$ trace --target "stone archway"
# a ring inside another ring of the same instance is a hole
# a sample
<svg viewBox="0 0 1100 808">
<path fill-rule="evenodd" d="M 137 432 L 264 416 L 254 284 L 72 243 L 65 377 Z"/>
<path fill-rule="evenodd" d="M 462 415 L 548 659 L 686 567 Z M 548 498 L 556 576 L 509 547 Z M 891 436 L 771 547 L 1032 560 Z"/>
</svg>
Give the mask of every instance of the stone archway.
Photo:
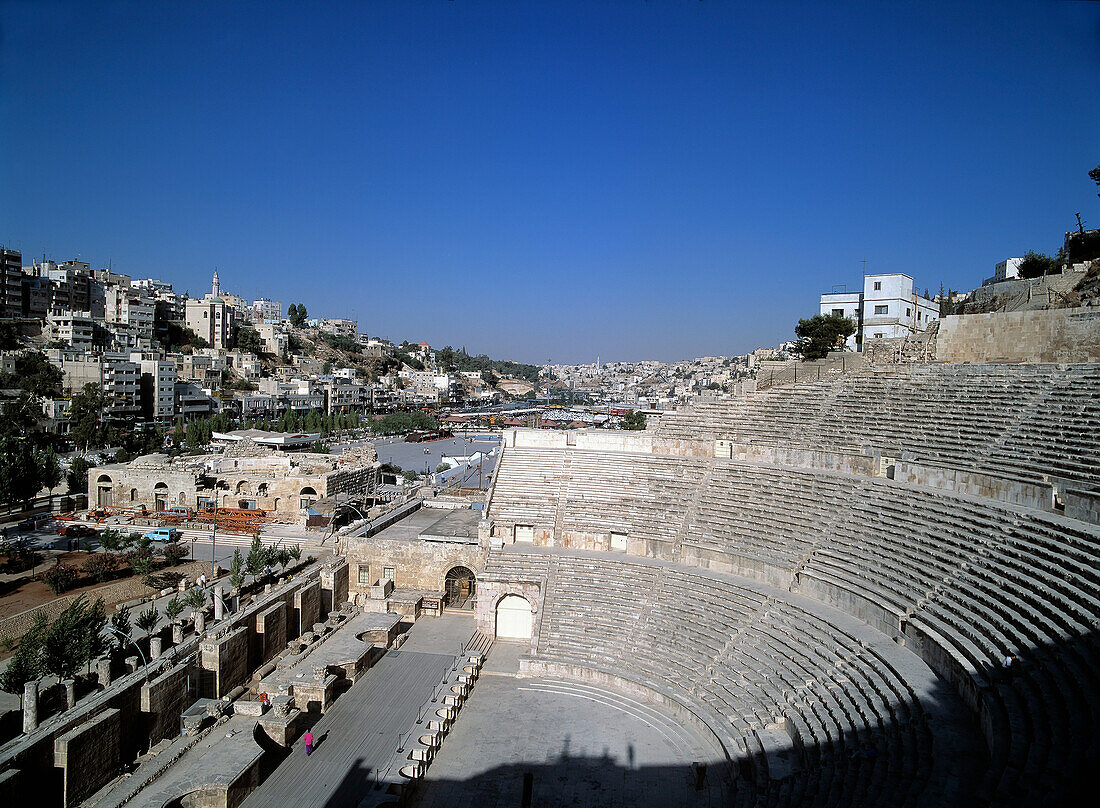
<svg viewBox="0 0 1100 808">
<path fill-rule="evenodd" d="M 111 477 L 106 474 L 102 474 L 97 478 L 96 493 L 96 505 L 99 507 L 109 507 L 113 504 L 112 490 L 113 482 Z"/>
<path fill-rule="evenodd" d="M 154 487 L 154 510 L 158 512 L 166 510 L 168 506 L 168 487 L 166 483 L 162 482 L 158 482 Z"/>
<path fill-rule="evenodd" d="M 474 573 L 468 568 L 464 566 L 455 566 L 446 573 L 444 582 L 445 596 L 445 604 L 451 608 L 466 609 L 470 610 L 474 609 L 476 592 L 476 578 Z"/>
<path fill-rule="evenodd" d="M 530 640 L 532 636 L 533 626 L 533 620 L 531 603 L 525 597 L 515 594 L 508 594 L 501 598 L 496 607 L 496 635 L 497 639 Z"/>
</svg>

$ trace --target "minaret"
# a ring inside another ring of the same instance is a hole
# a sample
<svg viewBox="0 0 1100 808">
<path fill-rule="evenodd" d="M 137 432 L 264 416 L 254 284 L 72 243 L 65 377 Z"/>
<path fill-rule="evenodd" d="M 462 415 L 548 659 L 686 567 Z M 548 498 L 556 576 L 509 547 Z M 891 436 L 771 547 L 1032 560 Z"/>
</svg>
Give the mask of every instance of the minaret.
<svg viewBox="0 0 1100 808">
<path fill-rule="evenodd" d="M 212 285 L 212 297 L 219 297 L 220 293 L 220 285 L 218 273 L 216 268 L 213 274 Z"/>
</svg>

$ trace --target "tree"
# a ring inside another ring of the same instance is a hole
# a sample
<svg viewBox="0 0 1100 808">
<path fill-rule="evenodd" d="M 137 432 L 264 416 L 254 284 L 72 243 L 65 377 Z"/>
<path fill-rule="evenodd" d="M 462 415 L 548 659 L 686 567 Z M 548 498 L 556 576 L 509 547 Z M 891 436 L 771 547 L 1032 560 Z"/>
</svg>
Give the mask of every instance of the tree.
<svg viewBox="0 0 1100 808">
<path fill-rule="evenodd" d="M 86 448 L 103 445 L 103 440 L 106 434 L 103 423 L 106 406 L 106 398 L 100 386 L 94 383 L 84 384 L 81 392 L 73 396 L 70 405 L 71 434 L 75 444 Z"/>
<path fill-rule="evenodd" d="M 87 493 L 88 489 L 88 472 L 92 466 L 83 456 L 78 456 L 73 459 L 67 475 L 67 482 L 69 493 Z"/>
<path fill-rule="evenodd" d="M 160 613 L 153 603 L 148 608 L 139 613 L 136 623 L 137 627 L 144 631 L 147 634 L 151 634 L 159 621 L 160 617 Z"/>
<path fill-rule="evenodd" d="M 647 420 L 645 414 L 636 410 L 621 418 L 620 425 L 622 429 L 636 431 L 646 429 Z"/>
<path fill-rule="evenodd" d="M 122 532 L 114 528 L 107 528 L 103 529 L 99 535 L 99 541 L 102 548 L 109 553 L 113 553 L 118 551 L 122 548 L 123 542 L 123 536 Z"/>
<path fill-rule="evenodd" d="M 856 325 L 852 320 L 837 314 L 823 315 L 819 314 L 807 319 L 800 319 L 795 331 L 798 340 L 795 350 L 804 360 L 812 360 L 826 357 L 831 350 L 842 350 L 846 339 L 855 333 Z"/>
<path fill-rule="evenodd" d="M 451 464 L 443 462 L 436 466 L 435 472 L 438 474 L 448 471 L 452 468 Z"/>
<path fill-rule="evenodd" d="M 82 594 L 58 616 L 46 633 L 43 642 L 43 670 L 57 676 L 59 683 L 62 679 L 71 677 L 79 667 L 106 650 L 106 642 L 101 633 L 106 624 L 105 607 L 101 598 L 90 606 Z"/>
<path fill-rule="evenodd" d="M 262 543 L 259 536 L 259 533 L 255 533 L 246 559 L 245 566 L 248 573 L 254 577 L 260 575 L 264 570 L 266 566 L 268 558 L 267 548 Z"/>
<path fill-rule="evenodd" d="M 189 590 L 185 598 L 186 605 L 196 611 L 204 609 L 206 605 L 206 593 L 201 587 L 195 587 Z"/>
<path fill-rule="evenodd" d="M 1019 277 L 1029 279 L 1051 274 L 1059 274 L 1061 270 L 1060 261 L 1044 254 L 1029 250 L 1025 254 L 1021 261 L 1018 269 Z"/>
<path fill-rule="evenodd" d="M 1089 177 L 1100 187 L 1100 164 L 1097 167 L 1089 171 Z M 1100 192 L 1096 195 L 1100 196 Z"/>
<path fill-rule="evenodd" d="M 415 483 L 419 478 L 419 474 L 415 471 L 410 469 L 403 472 L 401 476 L 409 483 Z"/>
<path fill-rule="evenodd" d="M 229 580 L 231 585 L 235 590 L 239 590 L 243 587 L 245 580 L 245 566 L 240 548 L 235 549 L 233 560 L 231 561 Z"/>
<path fill-rule="evenodd" d="M 6 668 L 0 675 L 0 690 L 22 696 L 26 683 L 38 678 L 44 672 L 43 651 L 44 641 L 49 628 L 48 618 L 42 611 L 34 613 L 34 621 L 31 627 L 20 640 Z"/>
<path fill-rule="evenodd" d="M 287 551 L 290 557 L 296 564 L 300 561 L 302 553 L 302 549 L 300 544 L 296 544 L 287 548 Z"/>
<path fill-rule="evenodd" d="M 258 355 L 264 353 L 264 343 L 258 331 L 250 327 L 242 326 L 236 330 L 236 343 L 238 350 L 248 352 L 254 353 Z"/>
<path fill-rule="evenodd" d="M 291 324 L 295 328 L 301 328 L 308 318 L 308 313 L 304 304 L 299 303 L 297 304 L 291 304 L 288 309 L 288 318 Z"/>
<path fill-rule="evenodd" d="M 0 502 L 7 504 L 25 503 L 35 496 L 42 486 L 41 452 L 28 440 L 19 437 L 7 436 L 0 439 Z"/>
<path fill-rule="evenodd" d="M 115 652 L 121 652 L 125 642 L 122 636 L 117 636 L 120 634 L 128 638 L 132 632 L 132 626 L 130 616 L 129 607 L 123 605 L 111 616 L 110 625 L 118 634 L 114 634 Z"/>
<path fill-rule="evenodd" d="M 39 482 L 41 486 L 49 490 L 51 502 L 53 489 L 61 483 L 63 476 L 57 456 L 51 446 L 36 452 L 40 477 Z"/>
<path fill-rule="evenodd" d="M 181 615 L 184 608 L 184 603 L 179 599 L 178 595 L 174 595 L 165 605 L 164 609 L 164 613 L 170 622 L 173 622 Z"/>
</svg>

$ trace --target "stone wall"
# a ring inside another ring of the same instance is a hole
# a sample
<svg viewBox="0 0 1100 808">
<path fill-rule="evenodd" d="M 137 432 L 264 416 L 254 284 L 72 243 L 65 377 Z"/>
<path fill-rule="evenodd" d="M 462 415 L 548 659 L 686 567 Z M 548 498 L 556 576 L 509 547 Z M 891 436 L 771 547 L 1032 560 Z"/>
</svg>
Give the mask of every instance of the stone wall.
<svg viewBox="0 0 1100 808">
<path fill-rule="evenodd" d="M 942 318 L 938 337 L 937 360 L 948 362 L 970 362 L 1085 363 L 1100 362 L 1100 308 L 1078 308 L 1054 309 L 951 316 Z"/>
<path fill-rule="evenodd" d="M 56 738 L 54 742 L 54 765 L 63 770 L 63 804 L 66 808 L 77 805 L 112 779 L 118 770 L 120 741 L 121 715 L 117 709 L 108 709 L 98 714 L 94 718 Z"/>
<path fill-rule="evenodd" d="M 241 626 L 220 636 L 203 640 L 200 646 L 200 665 L 205 674 L 200 674 L 199 696 L 207 698 L 220 698 L 246 682 L 249 671 L 249 632 L 247 627 Z"/>
<path fill-rule="evenodd" d="M 902 482 L 935 488 L 1012 503 L 1018 505 L 1051 511 L 1054 505 L 1054 486 L 994 476 L 965 470 L 931 466 L 917 463 L 897 461 L 894 465 L 894 480 Z"/>
<path fill-rule="evenodd" d="M 742 462 L 761 463 L 798 468 L 823 469 L 867 476 L 877 476 L 880 470 L 875 456 L 834 451 L 819 451 L 786 447 L 738 443 L 726 440 L 716 440 L 715 444 L 714 457 L 724 459 L 731 459 Z"/>
<path fill-rule="evenodd" d="M 175 737 L 179 732 L 179 718 L 183 710 L 187 708 L 188 686 L 188 664 L 185 660 L 167 672 L 142 686 L 141 691 L 141 711 L 149 715 L 148 734 L 150 746 L 162 739 Z"/>
<path fill-rule="evenodd" d="M 287 611 L 285 602 L 280 601 L 267 607 L 256 615 L 255 626 L 255 639 L 258 664 L 262 664 L 272 659 L 286 647 L 287 637 L 287 630 L 286 619 Z"/>
<path fill-rule="evenodd" d="M 307 631 L 311 631 L 314 624 L 320 622 L 321 590 L 320 580 L 309 583 L 296 591 L 293 596 L 293 607 L 291 613 L 291 621 L 294 627 L 294 636 L 300 636 Z"/>
<path fill-rule="evenodd" d="M 354 538 L 347 540 L 346 557 L 350 567 L 351 577 L 350 592 L 361 599 L 370 597 L 370 585 L 381 578 L 384 567 L 393 567 L 395 571 L 394 583 L 399 588 L 419 589 L 438 592 L 443 590 L 447 572 L 457 566 L 467 567 L 476 574 L 484 566 L 487 550 L 478 545 L 458 544 L 430 541 L 382 539 L 375 537 L 366 539 Z M 367 567 L 365 582 L 360 582 L 360 567 Z"/>
<path fill-rule="evenodd" d="M 543 605 L 543 585 L 542 581 L 498 580 L 487 579 L 478 581 L 475 616 L 478 630 L 490 637 L 496 637 L 496 607 L 502 598 L 510 594 L 521 595 L 531 604 L 533 623 L 531 645 L 532 653 L 537 645 L 537 640 L 542 627 Z"/>
<path fill-rule="evenodd" d="M 321 618 L 325 619 L 330 612 L 338 610 L 342 604 L 348 600 L 349 586 L 349 564 L 345 561 L 340 561 L 331 563 L 320 570 L 321 592 Z"/>
<path fill-rule="evenodd" d="M 713 453 L 713 445 L 705 441 L 687 440 L 657 437 L 649 433 L 639 432 L 604 430 L 579 430 L 559 431 L 515 428 L 504 430 L 502 437 L 502 445 L 505 450 L 510 447 L 578 449 L 685 457 L 710 457 Z"/>
</svg>

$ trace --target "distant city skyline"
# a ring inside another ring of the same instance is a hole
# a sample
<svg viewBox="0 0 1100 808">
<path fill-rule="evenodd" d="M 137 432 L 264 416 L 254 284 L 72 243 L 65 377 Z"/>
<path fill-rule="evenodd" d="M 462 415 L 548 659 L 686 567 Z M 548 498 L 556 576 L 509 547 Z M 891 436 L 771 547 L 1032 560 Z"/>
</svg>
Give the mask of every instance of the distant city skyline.
<svg viewBox="0 0 1100 808">
<path fill-rule="evenodd" d="M 225 289 L 246 297 L 305 303 L 312 316 L 355 318 L 365 332 L 537 364 L 686 359 L 737 354 L 792 338 L 796 319 L 817 313 L 819 294 L 841 283 L 855 289 L 866 271 L 909 273 L 919 289 L 976 288 L 998 262 L 1031 249 L 1054 253 L 1080 210 L 1087 226 L 1100 226 L 1100 205 L 1087 172 L 1100 161 L 1100 102 L 1088 88 L 1098 66 L 1100 8 L 1090 3 L 758 4 L 632 2 L 511 4 L 458 1 L 411 4 L 294 4 L 8 3 L 0 6 L 2 106 L 0 125 L 0 243 L 31 259 L 80 260 L 136 277 L 158 277 L 201 297 L 216 266 Z"/>
</svg>

